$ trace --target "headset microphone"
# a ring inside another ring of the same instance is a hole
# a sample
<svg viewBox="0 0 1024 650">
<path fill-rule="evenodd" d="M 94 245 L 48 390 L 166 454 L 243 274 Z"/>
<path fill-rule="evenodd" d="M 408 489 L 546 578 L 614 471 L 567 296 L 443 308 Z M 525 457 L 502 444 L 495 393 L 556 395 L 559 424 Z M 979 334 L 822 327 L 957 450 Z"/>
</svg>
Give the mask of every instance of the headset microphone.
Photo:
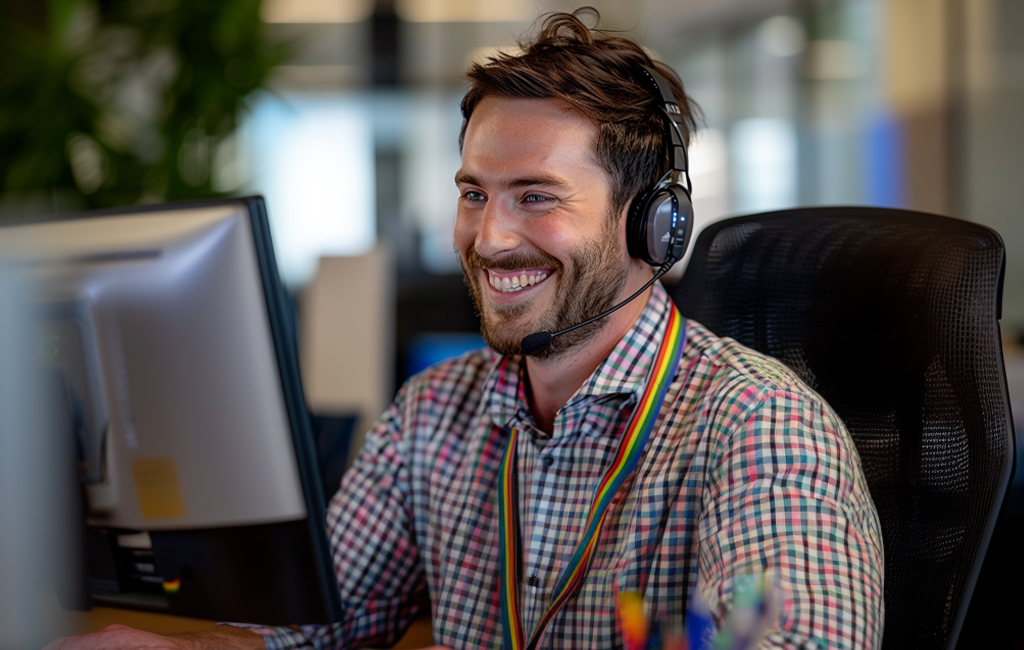
<svg viewBox="0 0 1024 650">
<path fill-rule="evenodd" d="M 606 317 L 636 298 L 667 272 L 685 253 L 693 229 L 693 211 L 690 197 L 691 185 L 688 173 L 688 159 L 683 128 L 683 117 L 670 85 L 666 79 L 652 67 L 638 66 L 637 81 L 660 102 L 658 109 L 665 116 L 668 126 L 667 133 L 669 169 L 655 185 L 641 191 L 634 199 L 629 210 L 626 226 L 627 247 L 631 256 L 641 259 L 658 269 L 650 280 L 630 297 L 598 315 L 572 326 L 553 333 L 546 331 L 535 332 L 523 338 L 521 345 L 521 353 L 529 355 L 546 348 L 556 337 Z M 679 181 L 685 177 L 685 186 Z"/>
<path fill-rule="evenodd" d="M 549 346 L 554 338 L 601 319 L 611 314 L 635 299 L 668 271 L 671 267 L 671 263 L 662 266 L 647 283 L 626 299 L 598 315 L 570 327 L 552 333 L 546 330 L 535 332 L 524 337 L 521 343 L 521 350 L 523 354 L 532 354 Z"/>
</svg>

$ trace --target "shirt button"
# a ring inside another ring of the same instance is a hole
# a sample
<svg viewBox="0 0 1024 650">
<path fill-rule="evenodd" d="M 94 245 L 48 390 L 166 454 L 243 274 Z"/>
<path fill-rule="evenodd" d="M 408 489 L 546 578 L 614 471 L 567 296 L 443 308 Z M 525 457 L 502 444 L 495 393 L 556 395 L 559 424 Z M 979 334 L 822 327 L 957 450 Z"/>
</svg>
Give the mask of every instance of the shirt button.
<svg viewBox="0 0 1024 650">
<path fill-rule="evenodd" d="M 540 584 L 539 578 L 535 575 L 531 575 L 528 579 L 528 585 L 532 587 L 536 587 Z"/>
<path fill-rule="evenodd" d="M 555 460 L 552 456 L 546 456 L 543 458 L 543 462 L 546 467 L 550 467 L 554 464 Z"/>
</svg>

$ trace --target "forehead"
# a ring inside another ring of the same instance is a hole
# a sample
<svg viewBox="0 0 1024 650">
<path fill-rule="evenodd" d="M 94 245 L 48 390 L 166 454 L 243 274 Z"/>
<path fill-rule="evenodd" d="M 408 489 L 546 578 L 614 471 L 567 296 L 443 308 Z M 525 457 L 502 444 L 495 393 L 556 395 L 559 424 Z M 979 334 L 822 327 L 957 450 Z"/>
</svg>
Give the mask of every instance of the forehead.
<svg viewBox="0 0 1024 650">
<path fill-rule="evenodd" d="M 494 174 L 503 176 L 544 172 L 566 176 L 604 174 L 593 153 L 598 129 L 592 121 L 576 112 L 567 102 L 556 99 L 527 99 L 486 96 L 476 107 L 467 125 L 462 154 L 462 171 L 473 175 Z"/>
</svg>

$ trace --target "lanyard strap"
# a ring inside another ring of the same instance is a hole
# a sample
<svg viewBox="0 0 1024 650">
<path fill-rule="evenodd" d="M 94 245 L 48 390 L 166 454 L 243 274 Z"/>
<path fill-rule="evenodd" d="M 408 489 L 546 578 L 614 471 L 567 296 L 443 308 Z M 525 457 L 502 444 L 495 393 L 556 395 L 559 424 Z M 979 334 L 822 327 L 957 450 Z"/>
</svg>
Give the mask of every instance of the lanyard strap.
<svg viewBox="0 0 1024 650">
<path fill-rule="evenodd" d="M 518 431 L 512 427 L 500 470 L 499 503 L 499 542 L 501 546 L 501 618 L 503 633 L 503 650 L 534 650 L 546 626 L 558 611 L 578 590 L 585 578 L 611 503 L 618 491 L 637 465 L 653 427 L 681 355 L 685 334 L 683 320 L 673 304 L 670 311 L 666 330 L 653 365 L 644 391 L 632 415 L 614 460 L 596 489 L 583 534 L 574 552 L 556 583 L 554 597 L 527 642 L 520 609 L 519 590 L 522 568 L 516 472 Z"/>
</svg>

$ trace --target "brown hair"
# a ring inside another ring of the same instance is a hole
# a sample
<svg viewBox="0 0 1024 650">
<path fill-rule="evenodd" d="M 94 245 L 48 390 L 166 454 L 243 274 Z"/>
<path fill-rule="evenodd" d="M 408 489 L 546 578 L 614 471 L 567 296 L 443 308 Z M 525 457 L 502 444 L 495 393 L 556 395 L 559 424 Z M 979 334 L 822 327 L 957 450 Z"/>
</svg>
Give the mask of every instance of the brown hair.
<svg viewBox="0 0 1024 650">
<path fill-rule="evenodd" d="M 666 119 L 660 109 L 661 102 L 636 80 L 640 64 L 652 67 L 668 80 L 683 117 L 683 135 L 688 143 L 697 121 L 699 109 L 686 95 L 678 75 L 666 64 L 652 59 L 636 41 L 585 25 L 581 16 L 591 16 L 597 24 L 601 16 L 595 8 L 585 7 L 571 13 L 551 13 L 542 18 L 540 30 L 533 41 L 521 41 L 519 54 L 500 53 L 489 58 L 486 63 L 474 63 L 465 74 L 471 85 L 461 103 L 463 122 L 459 143 L 461 149 L 469 119 L 478 103 L 487 95 L 515 98 L 562 99 L 598 125 L 597 140 L 594 147 L 597 160 L 611 176 L 613 186 L 611 198 L 615 216 L 642 189 L 655 183 L 669 167 Z"/>
</svg>

